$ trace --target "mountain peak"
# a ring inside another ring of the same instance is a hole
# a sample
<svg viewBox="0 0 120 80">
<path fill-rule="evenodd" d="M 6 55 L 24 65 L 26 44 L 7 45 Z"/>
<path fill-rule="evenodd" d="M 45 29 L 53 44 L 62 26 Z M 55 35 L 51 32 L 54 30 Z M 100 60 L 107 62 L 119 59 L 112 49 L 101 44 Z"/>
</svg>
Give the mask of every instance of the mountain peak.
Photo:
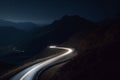
<svg viewBox="0 0 120 80">
<path fill-rule="evenodd" d="M 68 15 L 65 15 L 61 18 L 64 19 L 73 18 L 77 18 L 75 19 L 79 18 L 78 19 L 82 18 L 78 15 L 70 15 L 72 16 Z"/>
<path fill-rule="evenodd" d="M 64 15 L 63 17 L 58 20 L 55 20 L 52 24 L 52 25 L 65 24 L 70 24 L 74 23 L 74 24 L 82 21 L 86 20 L 86 19 L 79 17 L 81 16 L 75 15 L 72 16 L 68 15 Z"/>
<path fill-rule="evenodd" d="M 67 29 L 78 30 L 82 31 L 81 30 L 85 31 L 82 29 L 85 29 L 85 26 L 87 30 L 88 28 L 88 30 L 93 28 L 94 27 L 98 26 L 97 25 L 97 24 L 91 21 L 81 17 L 77 15 L 71 15 L 73 16 L 67 15 L 66 15 L 64 16 L 60 19 L 55 21 L 51 24 L 51 26 L 60 27 L 64 27 L 64 30 L 66 28 Z"/>
</svg>

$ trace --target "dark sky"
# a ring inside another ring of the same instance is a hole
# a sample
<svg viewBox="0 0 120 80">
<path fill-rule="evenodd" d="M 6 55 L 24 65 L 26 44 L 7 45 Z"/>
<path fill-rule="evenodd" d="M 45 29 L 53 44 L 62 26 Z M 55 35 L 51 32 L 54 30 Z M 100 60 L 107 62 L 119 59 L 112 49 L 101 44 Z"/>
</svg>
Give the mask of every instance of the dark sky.
<svg viewBox="0 0 120 80">
<path fill-rule="evenodd" d="M 72 15 L 76 14 L 81 16 L 82 17 L 86 17 L 84 18 L 90 19 L 94 21 L 98 21 L 108 17 L 112 15 L 120 12 L 120 0 L 0 0 L 0 19 L 6 19 L 16 21 L 30 21 L 43 23 L 47 23 L 59 18 L 64 15 L 68 14 Z"/>
</svg>

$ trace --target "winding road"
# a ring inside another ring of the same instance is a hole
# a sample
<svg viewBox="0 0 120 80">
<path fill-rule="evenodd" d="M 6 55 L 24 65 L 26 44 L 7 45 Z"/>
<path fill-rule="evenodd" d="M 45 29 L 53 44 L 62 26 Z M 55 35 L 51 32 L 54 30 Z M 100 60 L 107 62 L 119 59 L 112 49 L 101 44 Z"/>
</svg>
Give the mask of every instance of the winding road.
<svg viewBox="0 0 120 80">
<path fill-rule="evenodd" d="M 76 51 L 72 48 L 61 47 L 53 46 L 49 46 L 50 49 L 56 49 L 65 50 L 65 52 L 52 58 L 48 59 L 44 61 L 40 62 L 28 67 L 28 68 L 25 69 L 13 76 L 10 80 L 33 80 L 38 72 L 40 73 L 46 69 L 47 68 L 48 68 L 53 65 L 63 62 L 72 58 L 76 55 L 75 52 Z"/>
</svg>

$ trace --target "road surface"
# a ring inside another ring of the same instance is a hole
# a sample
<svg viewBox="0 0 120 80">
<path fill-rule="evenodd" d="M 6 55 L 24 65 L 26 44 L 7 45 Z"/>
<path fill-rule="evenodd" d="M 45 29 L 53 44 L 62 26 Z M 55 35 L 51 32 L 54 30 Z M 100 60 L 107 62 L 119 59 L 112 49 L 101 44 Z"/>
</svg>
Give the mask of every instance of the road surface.
<svg viewBox="0 0 120 80">
<path fill-rule="evenodd" d="M 57 64 L 70 59 L 76 55 L 74 52 L 75 50 L 71 48 L 59 47 L 54 46 L 50 46 L 49 48 L 56 49 L 66 50 L 67 51 L 50 59 L 43 61 L 39 63 L 37 63 L 25 69 L 18 73 L 9 80 L 33 80 L 34 79 L 36 74 L 39 72 L 39 73 L 43 71 L 47 68 L 48 68 L 53 65 Z"/>
</svg>

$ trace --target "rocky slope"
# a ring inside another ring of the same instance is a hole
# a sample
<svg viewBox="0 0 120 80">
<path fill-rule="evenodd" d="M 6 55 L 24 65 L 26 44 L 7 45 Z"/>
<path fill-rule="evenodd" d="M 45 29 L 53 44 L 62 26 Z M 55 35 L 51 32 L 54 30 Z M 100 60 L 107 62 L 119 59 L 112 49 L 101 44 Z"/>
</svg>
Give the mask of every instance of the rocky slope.
<svg viewBox="0 0 120 80">
<path fill-rule="evenodd" d="M 109 19 L 106 21 L 105 21 L 98 27 L 94 30 L 92 30 L 84 35 L 79 32 L 77 33 L 73 36 L 71 38 L 69 41 L 63 44 L 64 45 L 71 47 L 75 47 L 76 48 L 78 52 L 78 56 L 76 57 L 62 68 L 57 73 L 51 80 L 102 80 L 107 79 L 105 80 L 113 79 L 111 80 L 119 79 L 120 67 L 119 63 L 120 61 L 120 25 L 120 18 L 115 16 L 111 19 Z M 74 44 L 75 43 L 77 44 Z"/>
</svg>

